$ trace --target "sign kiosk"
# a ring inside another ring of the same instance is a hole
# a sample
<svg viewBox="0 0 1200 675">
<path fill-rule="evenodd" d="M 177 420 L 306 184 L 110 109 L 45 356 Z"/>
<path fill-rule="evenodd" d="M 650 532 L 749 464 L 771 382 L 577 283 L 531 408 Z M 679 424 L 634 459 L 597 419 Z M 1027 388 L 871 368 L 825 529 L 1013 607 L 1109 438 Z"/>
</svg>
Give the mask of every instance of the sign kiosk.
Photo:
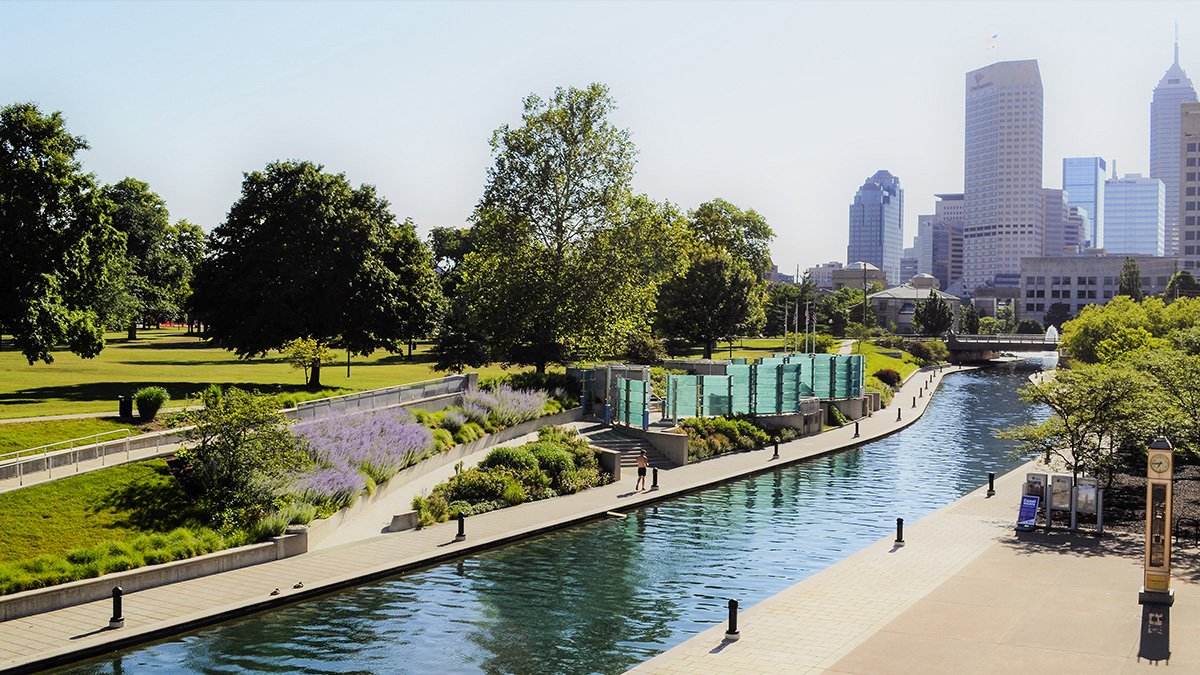
<svg viewBox="0 0 1200 675">
<path fill-rule="evenodd" d="M 1037 516 L 1039 511 L 1043 507 L 1047 493 L 1048 478 L 1047 474 L 1035 473 L 1027 473 L 1026 480 L 1024 485 L 1017 526 L 1017 531 L 1029 531 L 1036 527 Z M 1049 514 L 1047 510 L 1047 524 L 1049 521 Z"/>
<path fill-rule="evenodd" d="M 1148 448 L 1148 458 L 1144 573 L 1144 583 L 1139 596 L 1139 604 L 1161 604 L 1170 606 L 1174 599 L 1174 591 L 1170 589 L 1171 515 L 1173 464 L 1173 449 L 1167 438 L 1159 436 Z"/>
</svg>

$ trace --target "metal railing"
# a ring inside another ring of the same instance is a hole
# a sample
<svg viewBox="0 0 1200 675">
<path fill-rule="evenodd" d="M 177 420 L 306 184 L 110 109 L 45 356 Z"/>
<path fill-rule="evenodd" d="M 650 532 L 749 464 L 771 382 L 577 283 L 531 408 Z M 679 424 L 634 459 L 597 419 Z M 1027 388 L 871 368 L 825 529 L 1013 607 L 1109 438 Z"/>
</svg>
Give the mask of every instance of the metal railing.
<svg viewBox="0 0 1200 675">
<path fill-rule="evenodd" d="M 41 459 L 51 478 L 54 465 L 50 458 L 70 454 L 75 458 L 73 462 L 78 473 L 79 454 L 84 451 L 90 451 L 93 456 L 99 454 L 103 466 L 108 452 L 106 447 L 120 441 L 127 456 L 129 452 L 129 439 L 132 432 L 128 429 L 120 429 L 52 443 L 25 450 L 11 452 L 0 455 L 0 466 L 16 465 L 19 479 L 19 484 L 23 485 L 23 466 Z M 81 442 L 112 435 L 121 435 L 121 439 L 116 439 L 111 443 L 102 443 L 97 440 L 90 443 Z M 52 449 L 64 445 L 68 446 L 57 451 Z M 78 442 L 80 447 L 75 447 Z"/>
<path fill-rule="evenodd" d="M 447 377 L 320 399 L 299 403 L 295 409 L 283 411 L 291 418 L 298 421 L 308 421 L 330 416 L 367 411 L 399 405 L 433 397 L 466 392 L 470 381 L 469 375 L 454 375 Z"/>
</svg>

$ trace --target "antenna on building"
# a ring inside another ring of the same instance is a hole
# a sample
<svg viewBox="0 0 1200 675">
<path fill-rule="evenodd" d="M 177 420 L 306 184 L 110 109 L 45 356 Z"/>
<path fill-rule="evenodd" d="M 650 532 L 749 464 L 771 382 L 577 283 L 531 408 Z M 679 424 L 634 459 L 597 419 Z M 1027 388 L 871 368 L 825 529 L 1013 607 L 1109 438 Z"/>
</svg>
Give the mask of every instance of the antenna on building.
<svg viewBox="0 0 1200 675">
<path fill-rule="evenodd" d="M 1114 158 L 1112 161 L 1112 179 L 1115 180 L 1117 179 L 1117 162 Z"/>
<path fill-rule="evenodd" d="M 1178 67 L 1179 61 L 1179 42 L 1178 23 L 1176 20 L 1175 25 L 1175 31 L 1174 54 L 1174 64 Z"/>
</svg>

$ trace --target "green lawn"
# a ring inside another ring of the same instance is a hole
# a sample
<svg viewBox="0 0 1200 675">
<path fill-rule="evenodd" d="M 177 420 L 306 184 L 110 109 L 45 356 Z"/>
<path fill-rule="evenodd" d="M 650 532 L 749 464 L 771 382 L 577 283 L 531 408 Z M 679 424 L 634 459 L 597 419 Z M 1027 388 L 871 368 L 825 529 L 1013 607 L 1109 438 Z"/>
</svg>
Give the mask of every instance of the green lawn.
<svg viewBox="0 0 1200 675">
<path fill-rule="evenodd" d="M 128 541 L 148 532 L 164 532 L 183 525 L 194 516 L 191 506 L 171 475 L 163 459 L 116 466 L 0 494 L 0 563 L 20 561 L 48 554 L 62 554 L 73 549 L 92 546 L 111 541 Z"/>
<path fill-rule="evenodd" d="M 857 343 L 852 353 L 865 355 L 865 363 L 866 375 L 869 376 L 881 369 L 890 369 L 895 370 L 900 374 L 902 379 L 919 369 L 920 366 L 912 355 L 897 349 L 880 348 L 872 343 Z M 879 351 L 892 352 L 900 352 L 903 358 L 898 359 L 880 354 Z"/>
<path fill-rule="evenodd" d="M 60 441 L 86 437 L 96 434 L 124 429 L 130 429 L 134 435 L 141 432 L 137 425 L 119 421 L 116 417 L 109 418 L 96 418 L 70 419 L 0 424 L 0 456 L 13 452 L 25 450 Z M 105 440 L 121 437 L 115 433 L 98 439 Z"/>
</svg>

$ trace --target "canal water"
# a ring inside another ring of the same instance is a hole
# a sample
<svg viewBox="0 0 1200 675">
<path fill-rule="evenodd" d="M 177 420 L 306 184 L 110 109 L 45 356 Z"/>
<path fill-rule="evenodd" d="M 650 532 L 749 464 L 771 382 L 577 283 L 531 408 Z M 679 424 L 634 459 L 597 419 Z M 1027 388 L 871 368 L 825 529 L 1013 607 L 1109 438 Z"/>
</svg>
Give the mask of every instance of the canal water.
<svg viewBox="0 0 1200 675">
<path fill-rule="evenodd" d="M 738 598 L 745 609 L 894 532 L 896 516 L 911 523 L 985 483 L 987 472 L 1003 473 L 1018 463 L 1005 458 L 1011 446 L 994 438 L 993 431 L 1045 415 L 1019 402 L 1017 392 L 1030 371 L 996 368 L 947 376 L 922 419 L 901 433 L 863 446 L 640 509 L 627 517 L 591 523 L 277 610 L 273 610 L 57 670 L 71 675 L 165 673 L 619 673 L 726 619 L 728 598 Z"/>
</svg>

